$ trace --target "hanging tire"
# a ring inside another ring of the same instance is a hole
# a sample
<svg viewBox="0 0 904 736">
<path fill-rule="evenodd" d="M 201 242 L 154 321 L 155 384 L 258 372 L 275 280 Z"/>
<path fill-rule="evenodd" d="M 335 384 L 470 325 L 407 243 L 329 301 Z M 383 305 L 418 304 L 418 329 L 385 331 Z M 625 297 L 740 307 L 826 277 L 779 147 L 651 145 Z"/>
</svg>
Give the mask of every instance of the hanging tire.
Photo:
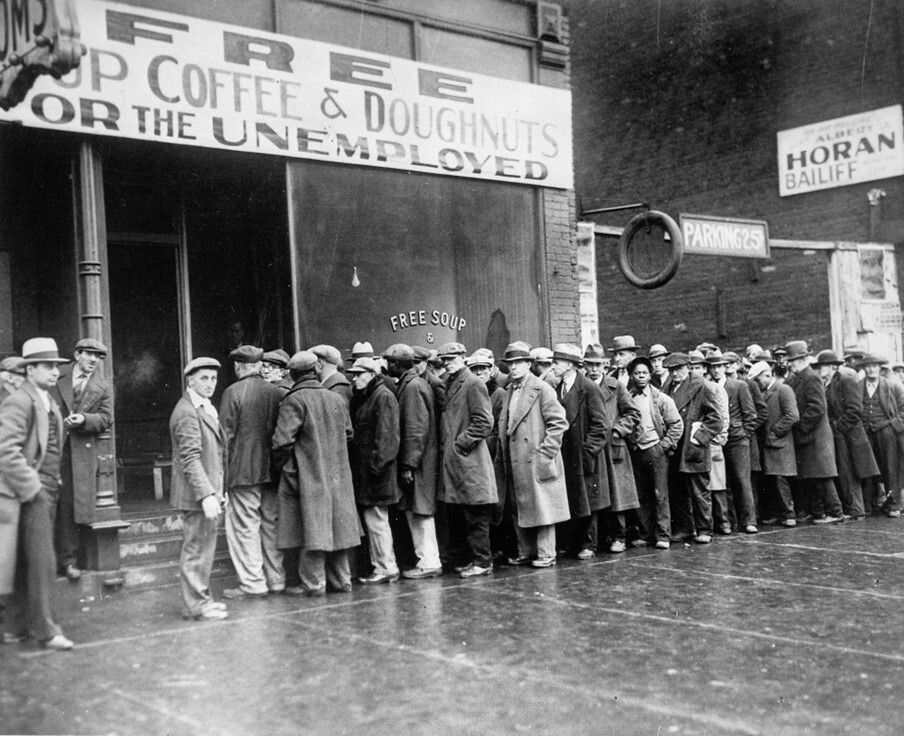
<svg viewBox="0 0 904 736">
<path fill-rule="evenodd" d="M 637 215 L 628 223 L 619 240 L 619 266 L 624 276 L 632 285 L 645 290 L 658 288 L 669 282 L 676 274 L 683 257 L 684 245 L 680 229 L 677 223 L 665 213 L 651 210 Z M 636 273 L 632 268 L 628 252 L 632 240 L 641 229 L 650 225 L 661 227 L 669 235 L 670 252 L 665 266 L 651 277 Z"/>
</svg>

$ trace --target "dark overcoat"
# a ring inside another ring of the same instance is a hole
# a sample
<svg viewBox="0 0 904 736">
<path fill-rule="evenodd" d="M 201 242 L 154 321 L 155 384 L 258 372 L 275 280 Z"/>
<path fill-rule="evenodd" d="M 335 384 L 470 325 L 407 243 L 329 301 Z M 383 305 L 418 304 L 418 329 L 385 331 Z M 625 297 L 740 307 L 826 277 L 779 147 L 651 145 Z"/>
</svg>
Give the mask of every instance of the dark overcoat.
<svg viewBox="0 0 904 736">
<path fill-rule="evenodd" d="M 824 384 L 819 376 L 811 367 L 807 366 L 797 374 L 790 374 L 786 383 L 794 392 L 800 417 L 798 423 L 793 426 L 793 431 L 798 477 L 803 479 L 812 478 L 829 478 L 837 476 L 834 447 L 834 439 L 828 418 Z"/>
<path fill-rule="evenodd" d="M 710 444 L 722 429 L 722 422 L 716 398 L 708 388 L 702 376 L 691 374 L 675 388 L 669 380 L 667 387 L 669 394 L 673 399 L 684 424 L 683 435 L 676 452 L 679 471 L 687 473 L 708 473 L 711 468 Z M 697 444 L 691 442 L 691 438 L 695 439 Z"/>
<path fill-rule="evenodd" d="M 71 460 L 71 480 L 68 467 L 64 469 L 64 482 L 71 482 L 74 502 L 74 521 L 79 524 L 90 524 L 96 520 L 96 502 L 99 473 L 112 474 L 112 450 L 102 453 L 98 443 L 98 435 L 108 432 L 113 423 L 112 394 L 109 382 L 101 375 L 100 370 L 95 370 L 85 384 L 78 399 L 74 397 L 72 370 L 70 367 L 59 379 L 51 393 L 59 404 L 64 417 L 74 412 L 85 415 L 85 424 L 68 430 L 69 453 Z"/>
<path fill-rule="evenodd" d="M 274 384 L 268 382 L 260 374 L 251 374 L 226 387 L 220 402 L 219 419 L 226 441 L 228 461 L 226 479 L 226 490 L 274 485 L 277 479 L 271 461 L 272 438 L 276 423 L 279 404 L 285 393 Z"/>
<path fill-rule="evenodd" d="M 562 441 L 562 456 L 564 464 L 569 506 L 572 518 L 585 517 L 608 506 L 608 483 L 607 464 L 602 452 L 610 434 L 601 392 L 595 383 L 579 372 L 570 390 L 562 396 L 560 388 L 555 390 L 564 407 L 568 426 Z"/>
<path fill-rule="evenodd" d="M 399 379 L 396 390 L 396 396 L 399 406 L 400 444 L 398 458 L 399 474 L 406 469 L 412 471 L 414 481 L 410 484 L 399 483 L 403 494 L 400 508 L 420 515 L 433 516 L 436 512 L 436 499 L 439 463 L 439 451 L 433 391 L 425 380 L 419 377 L 414 369 L 409 369 Z"/>
<path fill-rule="evenodd" d="M 449 378 L 446 388 L 445 404 L 441 419 L 441 474 L 440 499 L 448 503 L 466 505 L 496 504 L 498 499 L 493 461 L 490 456 L 486 441 L 493 429 L 492 408 L 485 384 L 467 368 L 463 368 Z"/>
<path fill-rule="evenodd" d="M 566 412 L 560 403 L 553 388 L 529 372 L 523 380 L 517 404 L 511 407 L 514 385 L 510 381 L 502 401 L 499 419 L 499 439 L 496 456 L 497 476 L 505 478 L 506 490 L 516 505 L 518 525 L 523 528 L 549 525 L 568 520 L 570 516 L 565 471 L 561 453 L 562 437 L 567 428 Z"/>
<path fill-rule="evenodd" d="M 850 461 L 852 475 L 862 480 L 879 475 L 879 469 L 863 425 L 861 421 L 862 403 L 861 387 L 856 379 L 837 370 L 826 387 L 827 412 L 834 437 L 836 452 L 836 464 Z"/>
<path fill-rule="evenodd" d="M 792 477 L 797 474 L 797 467 L 792 428 L 800 418 L 794 391 L 780 380 L 775 380 L 762 394 L 766 403 L 768 413 L 764 428 L 763 453 L 763 472 L 767 475 Z"/>
<path fill-rule="evenodd" d="M 208 412 L 195 408 L 187 391 L 178 402 L 171 415 L 169 425 L 173 454 L 172 465 L 171 504 L 174 509 L 186 511 L 197 511 L 202 509 L 202 498 L 212 494 L 223 499 L 226 461 L 225 441 L 217 419 Z"/>
<path fill-rule="evenodd" d="M 754 405 L 757 416 L 757 423 L 756 428 L 750 439 L 750 449 L 751 471 L 763 471 L 761 457 L 761 438 L 762 434 L 761 429 L 765 423 L 768 417 L 768 409 L 761 390 L 755 380 L 744 377 L 743 379 L 749 389 Z"/>
<path fill-rule="evenodd" d="M 396 503 L 402 498 L 397 476 L 397 459 L 400 445 L 399 406 L 395 396 L 380 376 L 376 376 L 358 397 L 360 401 L 353 419 L 354 434 L 351 447 L 351 465 L 357 504 L 365 506 L 388 506 Z"/>
<path fill-rule="evenodd" d="M 362 533 L 355 500 L 348 450 L 352 428 L 346 404 L 339 394 L 325 389 L 315 378 L 305 378 L 296 383 L 280 404 L 276 428 L 272 444 L 273 463 L 281 470 L 279 485 L 279 513 L 277 531 L 277 546 L 284 549 L 299 547 L 308 550 L 335 551 L 358 546 Z"/>
<path fill-rule="evenodd" d="M 604 472 L 599 473 L 599 502 L 602 508 L 609 508 L 613 513 L 638 508 L 639 503 L 632 463 L 628 452 L 627 443 L 640 419 L 640 413 L 626 387 L 615 378 L 607 375 L 597 387 L 602 398 L 607 437 L 602 451 L 603 468 Z"/>
<path fill-rule="evenodd" d="M 323 387 L 335 393 L 344 399 L 347 408 L 350 407 L 353 392 L 352 387 L 347 377 L 339 371 L 332 374 L 323 381 Z"/>
<path fill-rule="evenodd" d="M 18 530 L 21 504 L 32 501 L 42 489 L 38 471 L 43 464 L 47 446 L 51 417 L 57 424 L 57 437 L 64 438 L 62 417 L 55 401 L 51 401 L 51 412 L 47 412 L 34 386 L 27 381 L 0 404 L 0 596 L 13 592 L 17 556 Z"/>
<path fill-rule="evenodd" d="M 749 388 L 747 383 L 738 379 L 726 378 L 723 386 L 728 397 L 729 419 L 727 445 L 752 438 L 759 423 L 756 408 Z"/>
</svg>

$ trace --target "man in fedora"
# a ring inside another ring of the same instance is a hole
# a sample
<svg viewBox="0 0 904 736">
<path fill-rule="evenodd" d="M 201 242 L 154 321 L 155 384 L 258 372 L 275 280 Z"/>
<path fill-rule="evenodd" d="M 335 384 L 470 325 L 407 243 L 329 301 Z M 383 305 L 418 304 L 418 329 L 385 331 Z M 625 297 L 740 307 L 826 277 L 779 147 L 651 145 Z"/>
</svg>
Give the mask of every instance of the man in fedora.
<svg viewBox="0 0 904 736">
<path fill-rule="evenodd" d="M 637 345 L 632 335 L 615 336 L 610 350 L 613 354 L 614 367 L 609 373 L 623 386 L 627 387 L 630 377 L 627 370 L 627 365 L 637 357 L 637 352 L 641 346 Z"/>
<path fill-rule="evenodd" d="M 25 364 L 22 358 L 17 356 L 10 356 L 0 361 L 0 403 L 17 390 L 25 380 Z"/>
<path fill-rule="evenodd" d="M 598 343 L 596 344 L 588 344 L 585 349 L 583 357 L 584 369 L 585 376 L 598 387 L 604 377 L 609 360 L 605 353 L 605 349 Z"/>
<path fill-rule="evenodd" d="M 813 522 L 819 524 L 838 523 L 844 521 L 842 507 L 832 479 L 837 475 L 834 446 L 834 440 L 828 418 L 824 384 L 820 378 L 810 366 L 810 352 L 805 341 L 790 341 L 786 346 L 785 360 L 789 373 L 786 383 L 794 391 L 800 419 L 793 429 L 798 482 L 803 502 L 813 517 Z"/>
<path fill-rule="evenodd" d="M 513 514 L 518 544 L 518 556 L 509 562 L 542 568 L 554 565 L 556 561 L 556 524 L 569 519 L 569 505 L 565 473 L 561 452 L 562 436 L 567 427 L 566 411 L 556 398 L 556 391 L 545 381 L 531 374 L 530 345 L 521 341 L 508 344 L 503 359 L 509 366 L 511 380 L 506 388 L 499 419 L 499 442 L 496 458 L 497 475 L 505 485 L 503 492 L 513 501 Z M 553 369 L 560 378 L 562 373 L 556 368 L 563 355 L 569 355 L 568 361 L 581 358 L 579 347 L 559 345 L 554 352 Z"/>
<path fill-rule="evenodd" d="M 83 338 L 77 342 L 74 352 L 74 364 L 71 371 L 64 371 L 52 392 L 63 414 L 67 434 L 63 450 L 62 474 L 63 485 L 60 491 L 56 522 L 56 545 L 59 570 L 72 582 L 82 577 L 77 564 L 78 526 L 94 522 L 99 470 L 99 458 L 104 448 L 98 441 L 99 436 L 108 432 L 113 422 L 111 385 L 99 368 L 108 351 L 104 344 L 94 338 Z"/>
<path fill-rule="evenodd" d="M 61 470 L 64 430 L 62 415 L 51 393 L 59 377 L 59 365 L 70 361 L 60 357 L 54 339 L 40 337 L 26 340 L 21 353 L 27 376 L 21 387 L 4 401 L 0 413 L 0 557 L 0 593 L 9 592 L 3 638 L 4 643 L 20 642 L 33 635 L 47 650 L 72 650 L 73 644 L 54 621 L 53 590 L 56 568 L 54 549 L 54 519 L 61 482 Z"/>
<path fill-rule="evenodd" d="M 183 618 L 205 621 L 225 619 L 228 615 L 224 604 L 213 600 L 209 587 L 209 582 L 214 560 L 217 537 L 217 520 L 223 507 L 226 464 L 226 446 L 217 411 L 210 400 L 216 389 L 220 362 L 214 358 L 200 357 L 192 360 L 185 366 L 186 390 L 173 409 L 169 424 L 173 455 L 171 491 L 171 504 L 174 509 L 183 512 L 183 540 L 179 563 Z"/>
<path fill-rule="evenodd" d="M 862 407 L 861 418 L 881 475 L 881 482 L 878 478 L 870 485 L 875 486 L 864 500 L 872 507 L 883 511 L 892 519 L 900 516 L 902 500 L 902 486 L 904 479 L 901 472 L 899 455 L 904 434 L 904 391 L 896 381 L 889 381 L 880 375 L 881 366 L 887 362 L 884 358 L 867 352 L 862 358 L 860 364 L 866 376 L 862 384 Z"/>
<path fill-rule="evenodd" d="M 657 389 L 661 388 L 669 374 L 668 370 L 663 367 L 663 361 L 670 353 L 663 344 L 655 344 L 651 346 L 648 354 L 648 358 L 651 364 L 651 370 L 650 385 Z"/>
<path fill-rule="evenodd" d="M 863 406 L 860 386 L 856 378 L 839 370 L 843 363 L 832 349 L 819 352 L 813 366 L 825 384 L 828 415 L 833 434 L 838 475 L 836 483 L 844 514 L 858 520 L 865 516 L 862 482 L 880 474 L 868 437 L 861 420 Z"/>
</svg>

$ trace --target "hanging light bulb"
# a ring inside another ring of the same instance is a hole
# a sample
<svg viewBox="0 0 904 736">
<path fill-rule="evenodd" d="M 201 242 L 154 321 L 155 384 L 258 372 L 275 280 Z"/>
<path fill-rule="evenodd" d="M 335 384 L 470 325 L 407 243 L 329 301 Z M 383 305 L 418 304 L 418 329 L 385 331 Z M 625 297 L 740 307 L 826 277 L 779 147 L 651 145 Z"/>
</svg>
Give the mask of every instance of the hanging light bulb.
<svg viewBox="0 0 904 736">
<path fill-rule="evenodd" d="M 353 277 L 351 283 L 352 286 L 356 288 L 360 286 L 360 280 L 358 276 L 357 269 L 356 267 L 353 267 Z"/>
</svg>

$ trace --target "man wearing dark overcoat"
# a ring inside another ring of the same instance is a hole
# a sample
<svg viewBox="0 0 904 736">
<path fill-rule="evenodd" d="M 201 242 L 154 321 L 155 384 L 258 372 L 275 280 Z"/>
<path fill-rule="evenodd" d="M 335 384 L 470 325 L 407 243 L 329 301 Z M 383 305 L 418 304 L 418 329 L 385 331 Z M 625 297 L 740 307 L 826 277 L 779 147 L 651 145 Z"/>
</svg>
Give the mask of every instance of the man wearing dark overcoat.
<svg viewBox="0 0 904 736">
<path fill-rule="evenodd" d="M 399 579 L 399 568 L 396 560 L 389 511 L 402 497 L 397 478 L 397 459 L 400 444 L 399 407 L 396 398 L 384 381 L 378 364 L 373 357 L 361 357 L 347 370 L 352 377 L 357 399 L 353 419 L 354 434 L 350 454 L 356 501 L 361 510 L 367 532 L 370 557 L 374 568 L 371 575 L 360 578 L 360 582 L 370 585 L 393 582 Z"/>
<path fill-rule="evenodd" d="M 530 346 L 524 342 L 514 342 L 507 347 L 503 359 L 509 365 L 510 377 L 502 402 L 498 426 L 499 439 L 495 461 L 498 471 L 509 497 L 513 500 L 513 514 L 518 545 L 518 556 L 511 562 L 542 568 L 556 563 L 556 524 L 568 519 L 569 507 L 563 458 L 560 451 L 563 434 L 567 428 L 566 411 L 557 399 L 555 389 L 531 372 Z M 570 355 L 569 361 L 582 358 L 578 346 L 558 345 L 558 355 Z"/>
<path fill-rule="evenodd" d="M 89 524 L 97 519 L 95 512 L 99 474 L 104 471 L 108 476 L 112 471 L 111 467 L 100 468 L 104 448 L 99 441 L 100 435 L 108 433 L 113 422 L 111 385 L 99 368 L 108 351 L 100 341 L 90 338 L 78 340 L 74 352 L 75 361 L 72 370 L 63 372 L 52 394 L 62 410 L 67 435 L 64 447 L 62 470 L 63 485 L 61 489 L 55 527 L 59 570 L 71 580 L 79 580 L 81 573 L 77 565 L 78 541 L 78 525 Z"/>
<path fill-rule="evenodd" d="M 842 507 L 833 480 L 837 473 L 835 460 L 834 439 L 828 418 L 824 384 L 810 365 L 810 352 L 805 341 L 791 341 L 786 346 L 785 360 L 789 373 L 786 384 L 794 391 L 800 417 L 793 429 L 798 482 L 804 504 L 809 504 L 813 522 L 819 524 L 838 523 L 844 521 Z"/>
<path fill-rule="evenodd" d="M 320 344 L 309 349 L 319 358 L 314 368 L 318 379 L 325 388 L 340 395 L 345 401 L 346 405 L 350 407 L 352 396 L 352 389 L 350 381 L 338 368 L 342 363 L 341 353 L 335 346 Z"/>
<path fill-rule="evenodd" d="M 214 560 L 217 536 L 217 520 L 223 507 L 226 464 L 226 447 L 217 412 L 210 400 L 216 389 L 220 362 L 214 358 L 202 357 L 191 360 L 184 370 L 188 387 L 171 414 L 169 425 L 173 452 L 171 495 L 172 508 L 183 511 L 183 540 L 179 563 L 183 617 L 201 621 L 222 619 L 228 616 L 224 603 L 214 601 L 208 586 Z"/>
<path fill-rule="evenodd" d="M 751 483 L 756 517 L 760 518 L 757 507 L 762 481 L 762 465 L 760 439 L 760 429 L 765 422 L 768 415 L 768 410 L 760 389 L 756 381 L 752 380 L 744 369 L 745 365 L 737 353 L 730 351 L 724 353 L 723 357 L 725 361 L 725 373 L 726 377 L 744 382 L 747 386 L 753 402 L 757 418 L 755 430 L 749 436 Z"/>
<path fill-rule="evenodd" d="M 264 597 L 270 592 L 281 593 L 286 588 L 282 553 L 277 546 L 277 527 L 278 503 L 276 483 L 271 462 L 271 442 L 276 423 L 279 402 L 285 394 L 275 385 L 265 380 L 261 372 L 264 350 L 244 344 L 230 353 L 237 380 L 225 389 L 220 402 L 219 419 L 226 441 L 228 462 L 226 478 L 227 500 L 225 525 L 230 556 L 236 571 L 238 587 L 224 590 L 223 595 L 227 598 Z"/>
<path fill-rule="evenodd" d="M 494 509 L 498 499 L 494 468 L 485 440 L 492 433 L 493 421 L 491 405 L 485 384 L 465 366 L 466 348 L 461 343 L 450 342 L 441 346 L 437 352 L 449 377 L 441 423 L 441 488 L 439 500 L 459 507 L 464 517 L 466 541 L 471 560 L 459 570 L 461 577 L 468 578 L 489 575 L 493 571 L 489 529 Z"/>
<path fill-rule="evenodd" d="M 59 378 L 59 365 L 69 361 L 59 357 L 56 342 L 50 338 L 33 338 L 23 343 L 22 356 L 27 378 L 0 406 L 0 594 L 9 593 L 4 624 L 3 643 L 21 642 L 33 635 L 45 649 L 68 650 L 74 646 L 55 621 L 53 595 L 56 560 L 54 552 L 54 520 L 61 481 L 61 467 L 64 430 L 62 415 L 50 393 Z"/>
<path fill-rule="evenodd" d="M 328 587 L 337 592 L 351 592 L 349 549 L 358 546 L 362 533 L 355 502 L 348 448 L 353 432 L 346 401 L 337 393 L 324 388 L 316 378 L 315 369 L 318 357 L 311 351 L 301 351 L 292 356 L 288 364 L 293 387 L 281 403 L 272 444 L 272 456 L 276 467 L 281 470 L 279 491 L 278 544 L 280 548 L 301 548 L 299 567 L 302 592 L 311 596 L 325 596 Z"/>
<path fill-rule="evenodd" d="M 832 350 L 823 350 L 817 356 L 814 367 L 825 384 L 828 415 L 833 434 L 838 475 L 837 488 L 845 515 L 858 520 L 865 516 L 862 482 L 879 475 L 879 469 L 863 425 L 861 421 L 862 403 L 861 389 L 856 378 L 839 370 L 843 362 Z"/>
<path fill-rule="evenodd" d="M 860 364 L 865 374 L 862 384 L 862 406 L 861 419 L 881 474 L 881 483 L 873 481 L 876 488 L 864 499 L 874 508 L 882 510 L 890 518 L 900 517 L 904 480 L 902 469 L 902 441 L 904 437 L 904 390 L 897 381 L 888 380 L 880 375 L 881 366 L 887 362 L 884 358 L 868 353 L 862 357 Z"/>
<path fill-rule="evenodd" d="M 669 485 L 673 539 L 682 541 L 693 537 L 696 543 L 707 544 L 712 541 L 713 524 L 711 499 L 708 483 L 710 468 L 710 445 L 713 439 L 722 429 L 722 421 L 714 395 L 707 387 L 702 376 L 689 374 L 690 357 L 683 353 L 673 353 L 664 360 L 664 366 L 669 369 L 670 375 L 662 390 L 673 398 L 684 425 L 683 435 L 670 460 Z"/>
<path fill-rule="evenodd" d="M 797 472 L 792 427 L 800 418 L 793 390 L 772 374 L 772 367 L 769 362 L 761 360 L 751 366 L 748 376 L 758 384 L 767 406 L 767 416 L 763 428 L 763 453 L 762 466 L 765 481 L 760 512 L 765 524 L 792 527 L 797 525 L 791 487 L 788 479 L 796 476 Z"/>
<path fill-rule="evenodd" d="M 556 393 L 565 410 L 568 427 L 562 439 L 562 457 L 564 464 L 570 519 L 558 524 L 559 547 L 580 559 L 592 559 L 597 551 L 598 535 L 596 531 L 599 511 L 609 506 L 604 493 L 608 486 L 607 479 L 600 476 L 606 472 L 606 464 L 601 454 L 608 435 L 601 391 L 595 384 L 578 370 L 583 365 L 583 354 L 577 346 L 562 343 L 553 347 L 553 371 L 559 381 Z"/>
<path fill-rule="evenodd" d="M 397 379 L 396 396 L 399 407 L 399 425 L 400 443 L 397 461 L 400 488 L 402 492 L 400 507 L 405 513 L 412 539 L 415 555 L 418 559 L 416 566 L 402 573 L 406 579 L 420 579 L 441 576 L 442 570 L 435 523 L 439 452 L 433 392 L 428 383 L 418 376 L 414 366 L 414 351 L 409 345 L 395 344 L 386 349 L 382 356 L 387 362 L 388 376 Z"/>
</svg>

